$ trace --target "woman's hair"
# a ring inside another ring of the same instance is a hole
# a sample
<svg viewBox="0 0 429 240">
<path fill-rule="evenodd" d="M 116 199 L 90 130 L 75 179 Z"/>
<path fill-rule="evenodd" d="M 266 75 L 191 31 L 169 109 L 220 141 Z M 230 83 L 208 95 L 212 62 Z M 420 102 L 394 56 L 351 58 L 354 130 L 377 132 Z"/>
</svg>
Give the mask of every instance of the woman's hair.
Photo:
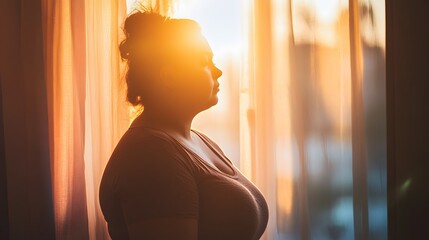
<svg viewBox="0 0 429 240">
<path fill-rule="evenodd" d="M 128 69 L 125 76 L 127 85 L 127 99 L 131 104 L 135 106 L 139 105 L 143 106 L 147 98 L 153 91 L 154 83 L 158 80 L 160 67 L 166 64 L 170 64 L 175 61 L 181 61 L 176 57 L 183 43 L 183 36 L 195 35 L 201 32 L 199 25 L 194 21 L 187 19 L 174 19 L 166 17 L 152 11 L 138 11 L 128 16 L 125 21 L 123 30 L 126 38 L 120 43 L 119 47 L 121 58 L 127 62 Z"/>
</svg>

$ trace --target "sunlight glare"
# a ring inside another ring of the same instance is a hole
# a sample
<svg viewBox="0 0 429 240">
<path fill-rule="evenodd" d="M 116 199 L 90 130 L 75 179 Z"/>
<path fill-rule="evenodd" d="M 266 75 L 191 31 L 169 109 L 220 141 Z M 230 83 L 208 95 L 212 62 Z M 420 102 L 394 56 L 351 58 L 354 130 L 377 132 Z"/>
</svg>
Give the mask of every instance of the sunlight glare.
<svg viewBox="0 0 429 240">
<path fill-rule="evenodd" d="M 215 54 L 222 54 L 228 52 L 233 52 L 240 48 L 241 44 L 241 35 L 242 37 L 241 28 L 241 1 L 235 0 L 234 1 L 228 0 L 188 0 L 176 8 L 173 17 L 176 18 L 190 18 L 198 22 L 200 25 L 204 34 L 208 40 Z"/>
</svg>

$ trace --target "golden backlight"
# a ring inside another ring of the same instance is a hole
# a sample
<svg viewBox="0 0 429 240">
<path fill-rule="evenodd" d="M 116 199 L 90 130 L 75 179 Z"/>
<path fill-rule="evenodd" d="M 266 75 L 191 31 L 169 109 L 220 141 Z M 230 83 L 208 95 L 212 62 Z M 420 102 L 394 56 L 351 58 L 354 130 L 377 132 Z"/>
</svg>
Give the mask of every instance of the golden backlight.
<svg viewBox="0 0 429 240">
<path fill-rule="evenodd" d="M 324 227 L 339 231 L 333 227 L 340 226 L 344 239 L 354 238 L 353 196 L 348 193 L 353 191 L 352 164 L 352 88 L 358 88 L 365 99 L 367 93 L 363 86 L 374 72 L 382 73 L 385 69 L 376 69 L 369 65 L 377 50 L 385 51 L 385 35 L 384 2 L 373 0 L 358 1 L 340 0 L 197 0 L 180 0 L 175 2 L 172 17 L 194 19 L 199 23 L 213 50 L 215 63 L 223 72 L 220 81 L 219 104 L 200 114 L 194 122 L 193 127 L 205 133 L 217 142 L 236 166 L 260 188 L 267 200 L 270 210 L 270 219 L 264 239 L 304 239 L 320 235 L 322 239 L 332 239 L 325 233 L 313 232 Z M 372 21 L 362 12 L 364 4 L 371 5 L 374 12 Z M 319 218 L 327 220 L 319 226 L 311 226 Z M 385 209 L 382 205 L 374 207 L 382 213 Z M 381 225 L 378 235 L 383 236 L 385 230 Z M 354 11 L 354 19 L 350 17 L 350 9 Z M 348 2 L 354 3 L 352 9 Z M 366 56 L 363 47 L 367 47 Z"/>
<path fill-rule="evenodd" d="M 239 141 L 239 104 L 238 97 L 241 74 L 241 58 L 243 50 L 243 36 L 242 27 L 243 23 L 242 10 L 242 0 L 193 0 L 165 1 L 165 4 L 156 5 L 157 1 L 145 0 L 141 1 L 127 0 L 127 7 L 128 13 L 132 12 L 135 7 L 144 6 L 160 7 L 161 13 L 168 5 L 172 10 L 167 11 L 172 18 L 188 18 L 197 21 L 201 28 L 211 47 L 214 54 L 213 61 L 217 67 L 223 71 L 223 74 L 218 80 L 220 84 L 220 91 L 218 95 L 219 100 L 218 104 L 210 109 L 199 114 L 193 124 L 193 128 L 200 130 L 218 142 L 234 163 L 239 163 L 240 148 Z M 136 116 L 136 109 L 131 109 L 131 117 Z"/>
</svg>

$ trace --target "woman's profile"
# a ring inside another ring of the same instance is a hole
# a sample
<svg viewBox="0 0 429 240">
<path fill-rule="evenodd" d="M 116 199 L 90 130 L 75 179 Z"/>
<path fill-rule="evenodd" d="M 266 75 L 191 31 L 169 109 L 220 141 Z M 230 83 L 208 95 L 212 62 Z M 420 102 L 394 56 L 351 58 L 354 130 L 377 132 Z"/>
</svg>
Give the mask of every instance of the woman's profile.
<svg viewBox="0 0 429 240">
<path fill-rule="evenodd" d="M 120 44 L 121 57 L 127 62 L 128 69 L 126 77 L 128 101 L 133 105 L 144 107 L 143 111 L 134 121 L 118 143 L 105 169 L 100 187 L 100 205 L 108 226 L 109 233 L 112 239 L 148 239 L 205 240 L 209 239 L 224 240 L 246 240 L 259 239 L 265 230 L 268 219 L 268 209 L 264 198 L 258 189 L 248 180 L 238 170 L 215 143 L 202 133 L 191 129 L 192 120 L 199 113 L 215 105 L 218 101 L 219 84 L 218 79 L 223 73 L 212 62 L 213 53 L 196 22 L 186 19 L 173 19 L 148 11 L 138 11 L 127 17 L 124 26 L 125 39 Z"/>
</svg>

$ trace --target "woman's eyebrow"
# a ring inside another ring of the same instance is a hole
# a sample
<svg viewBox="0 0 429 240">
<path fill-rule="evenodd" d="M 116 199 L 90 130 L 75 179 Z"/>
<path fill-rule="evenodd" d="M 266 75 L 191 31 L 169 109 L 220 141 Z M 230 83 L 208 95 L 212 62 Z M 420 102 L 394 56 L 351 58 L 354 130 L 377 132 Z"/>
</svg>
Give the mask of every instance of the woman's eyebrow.
<svg viewBox="0 0 429 240">
<path fill-rule="evenodd" d="M 206 51 L 202 53 L 206 55 L 210 58 L 213 58 L 214 55 L 213 54 L 211 51 Z"/>
</svg>

